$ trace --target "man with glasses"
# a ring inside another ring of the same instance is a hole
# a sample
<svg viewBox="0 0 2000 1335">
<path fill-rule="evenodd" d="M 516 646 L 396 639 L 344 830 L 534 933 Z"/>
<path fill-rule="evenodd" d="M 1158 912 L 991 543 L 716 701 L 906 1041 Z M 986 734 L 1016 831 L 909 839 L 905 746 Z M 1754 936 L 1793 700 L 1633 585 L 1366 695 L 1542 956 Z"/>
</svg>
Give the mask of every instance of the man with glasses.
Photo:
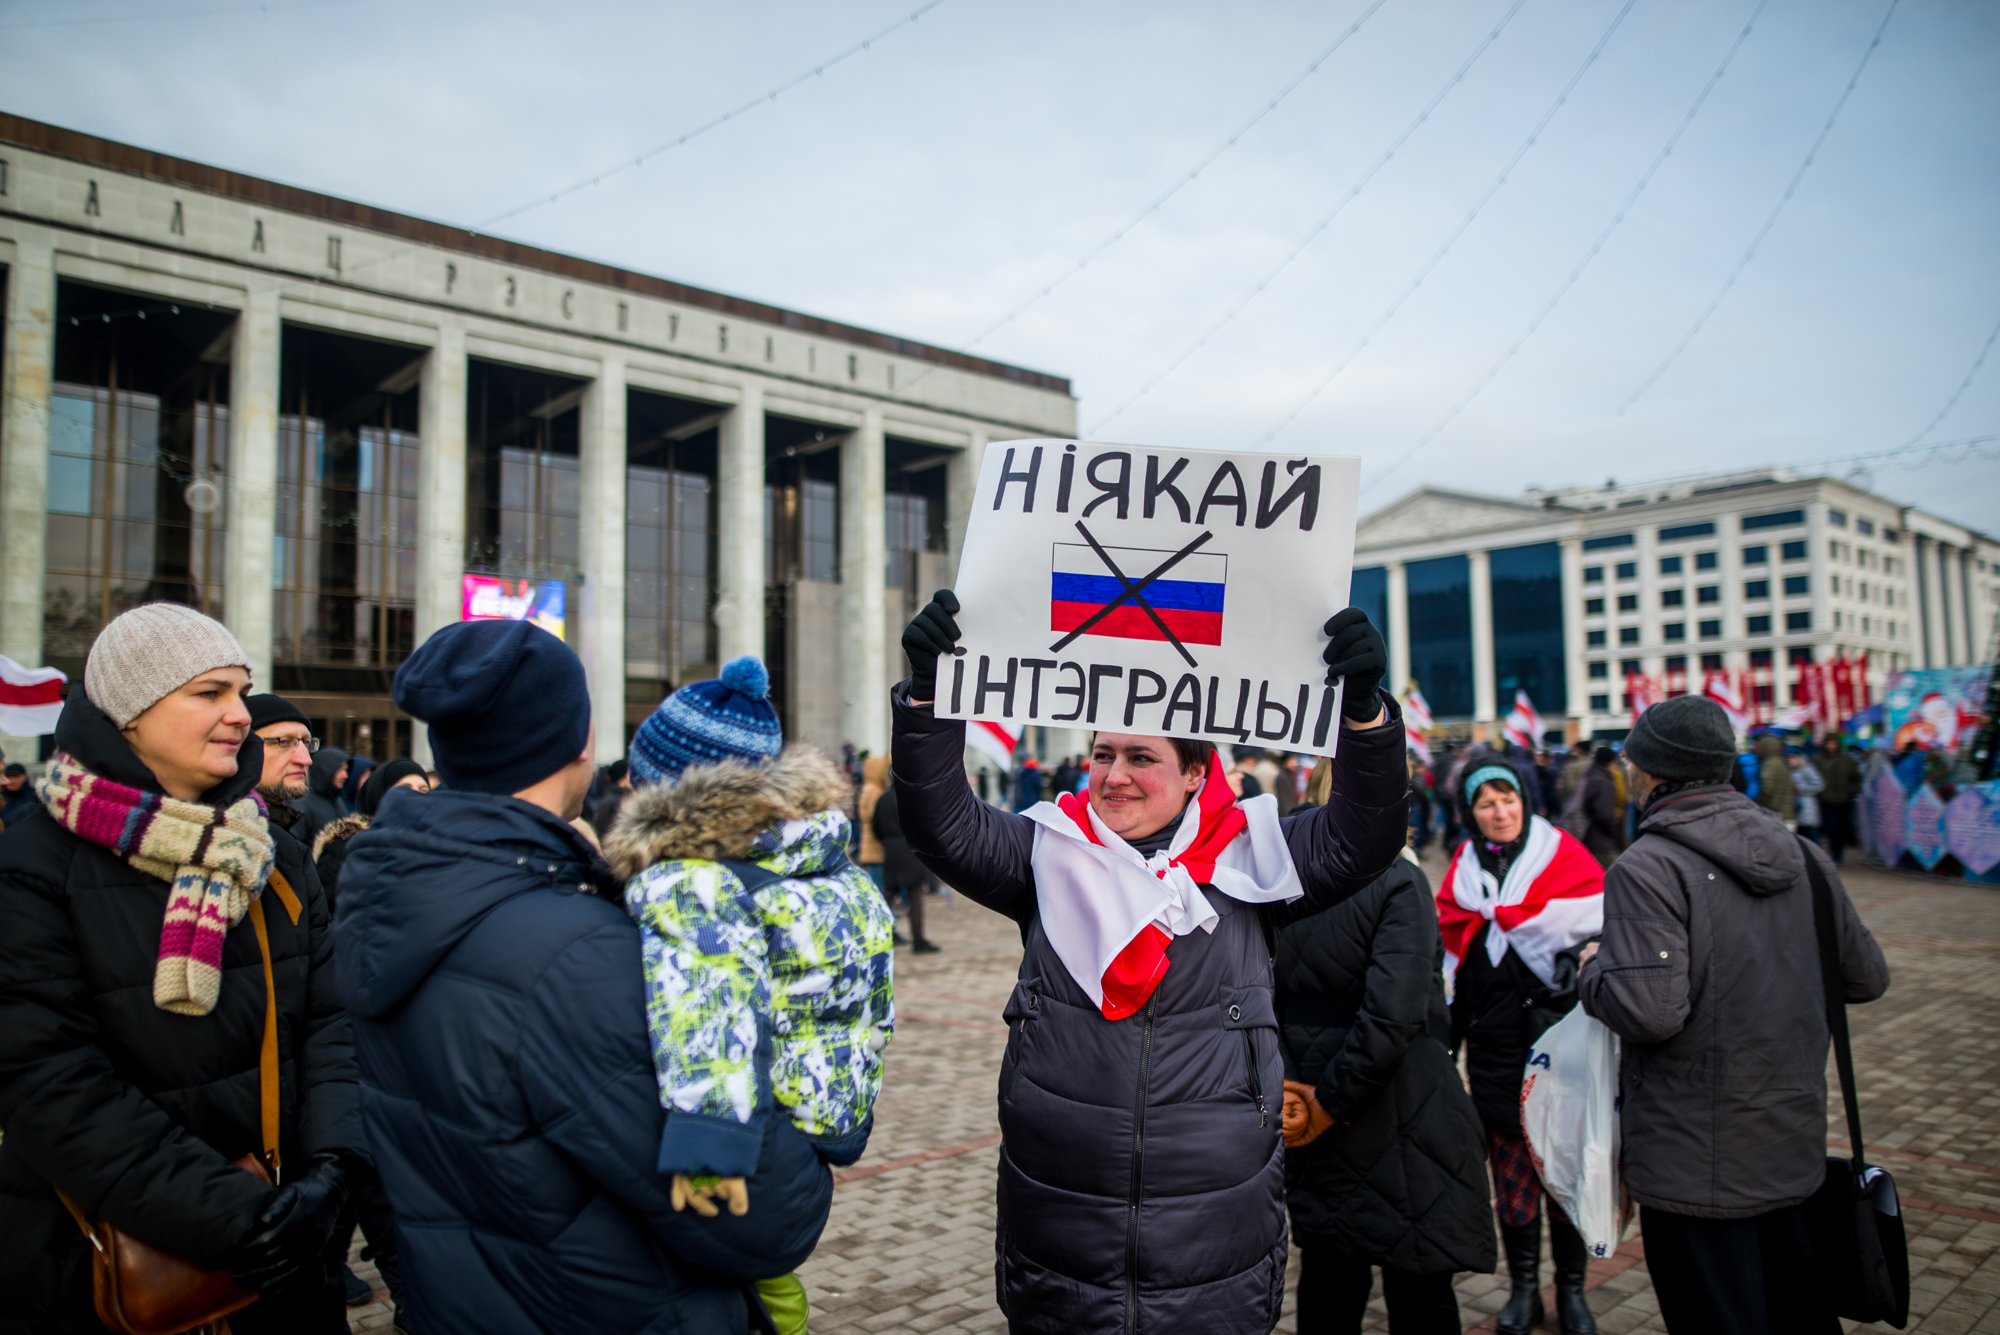
<svg viewBox="0 0 2000 1335">
<path fill-rule="evenodd" d="M 319 750 L 319 740 L 311 735 L 308 719 L 294 704 L 275 693 L 252 696 L 246 701 L 252 720 L 252 731 L 265 742 L 263 772 L 257 791 L 267 800 L 270 822 L 294 835 L 303 812 L 290 804 L 304 797 L 308 790 L 308 776 L 314 754 Z"/>
</svg>

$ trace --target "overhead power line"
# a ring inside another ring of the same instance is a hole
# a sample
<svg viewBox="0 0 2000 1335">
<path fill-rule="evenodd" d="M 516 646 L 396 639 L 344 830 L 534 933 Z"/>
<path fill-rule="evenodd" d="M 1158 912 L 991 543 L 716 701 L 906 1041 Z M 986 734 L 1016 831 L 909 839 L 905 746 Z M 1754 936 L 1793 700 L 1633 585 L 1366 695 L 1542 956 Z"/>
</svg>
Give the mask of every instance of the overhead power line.
<svg viewBox="0 0 2000 1335">
<path fill-rule="evenodd" d="M 806 71 L 729 110 L 724 111 L 674 138 L 627 160 L 623 160 L 544 196 L 536 198 L 492 217 L 471 230 L 478 234 L 498 224 L 598 184 L 607 177 L 637 168 L 656 156 L 674 150 L 748 112 L 772 102 L 785 93 L 823 74 L 829 69 L 869 49 L 872 45 L 902 28 L 914 24 L 925 14 L 942 4 L 945 0 L 930 0 L 917 9 Z"/>
<path fill-rule="evenodd" d="M 1309 391 L 1266 432 L 1259 444 L 1268 444 L 1321 395 L 1380 333 L 1424 283 L 1504 185 L 1593 66 L 1638 0 L 1627 0 L 1535 126 L 1492 181 L 1430 258 L 1342 359 L 1321 377 Z"/>
<path fill-rule="evenodd" d="M 919 8 L 798 75 L 733 108 L 712 117 L 663 144 L 547 194 L 541 194 L 467 229 L 469 235 L 487 234 L 494 226 L 602 182 L 604 178 L 636 168 L 652 158 L 681 146 L 757 108 L 770 104 L 786 93 L 865 50 L 905 26 L 912 25 L 946 0 L 930 0 Z M 347 267 L 342 277 L 405 257 L 419 248 L 415 245 L 392 249 L 377 257 Z M 316 278 L 287 280 L 277 285 L 279 290 L 322 282 Z"/>
<path fill-rule="evenodd" d="M 1769 0 L 1760 0 L 1681 120 L 1616 211 L 1565 278 L 1519 334 L 1471 388 L 1422 437 L 1361 492 L 1365 496 L 1422 451 L 1470 406 L 1522 349 L 1571 290 L 1633 208 L 1671 154 L 1747 40 Z"/>
<path fill-rule="evenodd" d="M 1883 35 L 1901 0 L 1891 0 L 1883 18 L 1851 77 L 1805 157 L 1793 175 L 1779 200 L 1711 301 L 1668 355 L 1619 407 L 1616 414 L 1622 417 L 1659 379 L 1701 331 L 1751 262 L 1813 163 L 1882 40 Z"/>
<path fill-rule="evenodd" d="M 1300 239 L 1278 264 L 1265 273 L 1252 288 L 1175 358 L 1087 431 L 1092 437 L 1134 405 L 1211 340 L 1298 258 L 1303 252 L 1371 182 L 1429 117 L 1502 33 L 1526 2 L 1515 0 L 1496 25 L 1483 37 L 1474 50 L 1381 154 L 1338 201 Z"/>
<path fill-rule="evenodd" d="M 1925 427 L 1911 437 L 1907 445 L 1914 445 L 1938 427 L 1955 407 L 1966 390 L 1973 382 L 2000 336 L 2000 321 L 1995 326 L 1968 372 L 1944 405 Z"/>
<path fill-rule="evenodd" d="M 363 0 L 292 0 L 289 2 L 227 6 L 196 9 L 172 10 L 38 20 L 16 23 L 0 24 L 0 31 L 110 24 L 114 23 L 156 21 L 240 14 L 255 14 L 324 7 L 329 5 L 359 3 Z"/>
<path fill-rule="evenodd" d="M 1388 0 L 1374 0 L 1361 15 L 1234 131 L 1164 191 L 1052 281 L 967 342 L 958 351 L 967 352 L 1032 308 L 1085 268 L 1161 208 L 1245 136 L 1338 51 Z"/>
</svg>

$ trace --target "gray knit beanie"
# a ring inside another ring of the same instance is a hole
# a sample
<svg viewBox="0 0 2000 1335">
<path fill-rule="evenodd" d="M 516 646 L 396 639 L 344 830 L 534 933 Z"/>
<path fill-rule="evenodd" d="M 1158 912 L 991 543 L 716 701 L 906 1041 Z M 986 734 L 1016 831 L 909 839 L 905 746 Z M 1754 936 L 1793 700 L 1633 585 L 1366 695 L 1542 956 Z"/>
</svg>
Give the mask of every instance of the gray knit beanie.
<svg viewBox="0 0 2000 1335">
<path fill-rule="evenodd" d="M 247 655 L 232 633 L 220 623 L 188 606 L 160 601 L 134 607 L 112 620 L 94 640 L 85 667 L 86 696 L 122 730 L 158 701 L 202 673 L 220 667 L 236 666 L 249 670 Z"/>
<path fill-rule="evenodd" d="M 1704 696 L 1688 695 L 1667 699 L 1644 710 L 1625 743 L 1625 756 L 1640 770 L 1657 779 L 1675 782 L 1720 782 L 1727 779 L 1736 756 L 1735 737 L 1727 716 L 1718 704 Z"/>
</svg>

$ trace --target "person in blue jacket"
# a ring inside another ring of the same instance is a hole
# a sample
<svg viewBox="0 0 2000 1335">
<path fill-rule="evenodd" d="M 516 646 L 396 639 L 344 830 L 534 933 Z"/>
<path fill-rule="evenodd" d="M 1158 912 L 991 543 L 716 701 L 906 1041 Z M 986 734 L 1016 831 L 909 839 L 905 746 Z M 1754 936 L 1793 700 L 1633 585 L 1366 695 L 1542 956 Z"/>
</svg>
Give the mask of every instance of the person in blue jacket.
<svg viewBox="0 0 2000 1335">
<path fill-rule="evenodd" d="M 529 1335 L 539 1332 L 705 1335 L 770 1329 L 753 1282 L 794 1271 L 810 1254 L 827 1219 L 831 1173 L 786 1117 L 768 1119 L 749 1193 L 759 1208 L 748 1217 L 677 1211 L 656 1165 L 665 1125 L 646 1026 L 639 928 L 620 905 L 620 886 L 587 838 L 574 827 L 595 768 L 589 703 L 581 661 L 561 640 L 525 622 L 464 622 L 439 630 L 397 672 L 393 695 L 401 708 L 427 724 L 441 792 L 391 791 L 348 854 L 335 930 L 342 998 L 353 1017 L 367 1138 L 397 1217 L 408 1314 L 422 1335 Z"/>
</svg>

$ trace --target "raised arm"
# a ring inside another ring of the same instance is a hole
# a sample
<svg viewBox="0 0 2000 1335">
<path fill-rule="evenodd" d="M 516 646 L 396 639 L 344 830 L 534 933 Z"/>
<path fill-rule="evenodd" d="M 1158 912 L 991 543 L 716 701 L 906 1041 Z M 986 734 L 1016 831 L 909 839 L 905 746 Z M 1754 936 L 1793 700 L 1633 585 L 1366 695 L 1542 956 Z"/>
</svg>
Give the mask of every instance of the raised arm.
<svg viewBox="0 0 2000 1335">
<path fill-rule="evenodd" d="M 1030 861 L 1035 826 L 1026 817 L 998 809 L 980 800 L 970 786 L 964 769 L 965 722 L 935 718 L 931 703 L 912 703 L 910 681 L 892 689 L 893 725 L 891 773 L 901 827 L 913 853 L 939 878 L 982 905 L 1025 925 L 1036 909 Z"/>
<path fill-rule="evenodd" d="M 1394 700 L 1378 689 L 1385 716 L 1377 726 L 1361 729 L 1344 720 L 1338 750 L 1331 762 L 1331 790 L 1325 805 L 1283 820 L 1285 836 L 1306 893 L 1303 899 L 1269 909 L 1280 926 L 1337 904 L 1363 889 L 1390 867 L 1407 840 L 1408 781 L 1404 731 L 1400 711 Z"/>
</svg>

